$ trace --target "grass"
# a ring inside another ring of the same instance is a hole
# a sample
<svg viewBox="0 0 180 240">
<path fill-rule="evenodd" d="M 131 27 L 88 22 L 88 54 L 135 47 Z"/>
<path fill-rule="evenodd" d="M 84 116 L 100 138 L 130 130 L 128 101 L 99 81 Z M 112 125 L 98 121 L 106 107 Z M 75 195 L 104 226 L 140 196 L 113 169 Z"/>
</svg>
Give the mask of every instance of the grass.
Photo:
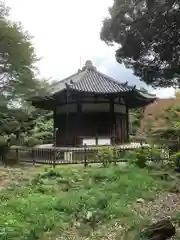
<svg viewBox="0 0 180 240">
<path fill-rule="evenodd" d="M 91 236 L 92 232 L 96 232 L 93 239 L 102 239 L 101 230 L 105 226 L 110 226 L 116 223 L 124 230 L 128 228 L 136 228 L 147 221 L 146 216 L 142 219 L 140 215 L 134 211 L 132 206 L 138 198 L 141 198 L 149 200 L 155 197 L 158 192 L 162 191 L 166 186 L 165 181 L 157 177 L 153 176 L 147 171 L 132 167 L 125 167 L 116 166 L 108 168 L 93 167 L 85 169 L 80 167 L 66 168 L 68 167 L 58 168 L 55 171 L 42 168 L 31 168 L 18 172 L 14 171 L 10 173 L 6 171 L 6 176 L 14 175 L 12 179 L 4 185 L 0 192 L 0 200 L 1 204 L 0 213 L 0 239 L 26 240 L 47 239 L 62 239 L 58 237 L 65 239 L 82 239 Z M 115 235 L 120 236 L 122 231 L 118 231 Z"/>
</svg>

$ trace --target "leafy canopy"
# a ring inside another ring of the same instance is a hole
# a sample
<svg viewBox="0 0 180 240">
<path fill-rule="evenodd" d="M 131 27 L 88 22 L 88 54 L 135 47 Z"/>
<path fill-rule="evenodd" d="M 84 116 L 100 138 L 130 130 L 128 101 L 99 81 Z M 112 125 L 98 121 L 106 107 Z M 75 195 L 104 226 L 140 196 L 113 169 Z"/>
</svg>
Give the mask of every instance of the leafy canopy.
<svg viewBox="0 0 180 240">
<path fill-rule="evenodd" d="M 170 86 L 180 86 L 180 39 L 180 0 L 115 0 L 109 11 L 110 16 L 104 20 L 100 36 L 103 41 L 110 45 L 116 43 L 120 45 L 119 49 L 116 52 L 116 58 L 119 63 L 123 63 L 134 70 L 135 75 L 139 76 L 141 80 L 145 81 L 148 84 L 155 86 L 161 86 L 165 87 Z"/>
<path fill-rule="evenodd" d="M 151 130 L 150 134 L 155 138 L 158 139 L 162 139 L 170 141 L 171 140 L 180 140 L 180 106 L 178 105 L 176 106 L 172 106 L 166 109 L 156 117 L 156 121 L 152 123 L 150 128 Z"/>
<path fill-rule="evenodd" d="M 28 33 L 23 30 L 20 23 L 16 23 L 9 20 L 9 9 L 0 0 L 0 138 L 8 141 L 13 137 L 15 141 L 14 144 L 19 144 L 18 142 L 24 135 L 24 139 L 38 134 L 38 139 L 42 138 L 45 139 L 47 135 L 51 137 L 52 135 L 52 120 L 47 119 L 46 115 L 50 112 L 35 109 L 30 103 L 25 100 L 35 95 L 43 95 L 47 93 L 49 85 L 47 81 L 37 79 L 37 69 L 35 66 L 37 59 L 34 48 L 31 41 L 32 39 Z M 39 134 L 44 131 L 46 133 Z M 49 123 L 48 128 L 46 125 Z M 44 129 L 41 127 L 44 126 Z"/>
<path fill-rule="evenodd" d="M 13 22 L 8 19 L 9 9 L 0 1 L 0 102 L 1 106 L 14 99 L 21 97 L 26 93 L 31 94 L 35 92 L 36 80 L 35 81 L 36 73 L 36 69 L 35 65 L 37 58 L 32 44 L 30 35 L 24 31 L 20 23 Z"/>
</svg>

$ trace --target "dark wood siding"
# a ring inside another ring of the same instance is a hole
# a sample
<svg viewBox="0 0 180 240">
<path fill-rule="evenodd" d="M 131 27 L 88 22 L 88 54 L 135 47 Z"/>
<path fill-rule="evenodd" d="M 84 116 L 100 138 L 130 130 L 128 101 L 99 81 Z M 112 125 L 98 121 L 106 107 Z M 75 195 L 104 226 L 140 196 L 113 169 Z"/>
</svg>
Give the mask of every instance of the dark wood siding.
<svg viewBox="0 0 180 240">
<path fill-rule="evenodd" d="M 127 132 L 127 116 L 118 113 L 114 114 L 110 113 L 93 113 L 87 112 L 89 113 L 71 113 L 67 114 L 55 115 L 55 127 L 59 129 L 56 134 L 56 146 L 73 146 L 81 144 L 81 137 L 115 137 L 115 143 L 120 144 L 128 141 Z"/>
</svg>

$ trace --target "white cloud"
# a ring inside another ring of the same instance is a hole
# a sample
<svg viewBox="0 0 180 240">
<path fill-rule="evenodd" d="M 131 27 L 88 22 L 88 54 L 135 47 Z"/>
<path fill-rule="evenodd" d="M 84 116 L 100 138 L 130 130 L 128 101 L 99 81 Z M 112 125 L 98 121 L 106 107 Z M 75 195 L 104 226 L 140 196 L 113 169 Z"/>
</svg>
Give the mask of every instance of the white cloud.
<svg viewBox="0 0 180 240">
<path fill-rule="evenodd" d="M 80 66 L 80 56 L 82 64 L 88 59 L 92 59 L 99 70 L 123 82 L 128 81 L 130 85 L 135 85 L 143 87 L 146 85 L 133 76 L 132 72 L 116 62 L 114 54 L 115 49 L 109 47 L 101 41 L 99 35 L 103 19 L 108 15 L 108 7 L 112 5 L 113 0 L 75 0 L 50 0 L 5 0 L 5 3 L 12 8 L 11 14 L 11 18 L 16 21 L 21 21 L 23 26 L 34 37 L 33 41 L 38 56 L 42 57 L 42 59 L 38 64 L 40 71 L 42 77 L 57 79 L 61 79 L 77 71 Z M 158 96 L 171 96 L 173 93 L 173 89 L 156 91 Z"/>
<path fill-rule="evenodd" d="M 152 93 L 157 94 L 155 95 L 159 98 L 174 98 L 175 96 L 175 90 L 172 86 L 171 88 L 164 88 L 153 90 Z"/>
</svg>

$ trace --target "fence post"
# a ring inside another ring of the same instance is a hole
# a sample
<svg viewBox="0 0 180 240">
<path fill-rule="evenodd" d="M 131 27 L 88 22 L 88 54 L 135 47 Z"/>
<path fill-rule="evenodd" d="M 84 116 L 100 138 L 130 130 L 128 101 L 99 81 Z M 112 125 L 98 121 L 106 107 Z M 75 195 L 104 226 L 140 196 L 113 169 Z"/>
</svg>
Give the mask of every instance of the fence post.
<svg viewBox="0 0 180 240">
<path fill-rule="evenodd" d="M 117 165 L 117 151 L 115 145 L 113 145 L 113 159 L 114 165 Z"/>
<path fill-rule="evenodd" d="M 19 161 L 19 150 L 20 149 L 16 148 L 16 159 L 18 163 Z"/>
<path fill-rule="evenodd" d="M 88 145 L 84 144 L 84 167 L 86 168 L 88 166 L 87 159 L 87 146 Z"/>
<path fill-rule="evenodd" d="M 32 150 L 32 159 L 33 165 L 34 167 L 36 162 L 35 161 L 35 152 L 33 147 Z"/>
<path fill-rule="evenodd" d="M 53 148 L 53 160 L 52 167 L 55 168 L 56 166 L 56 148 Z"/>
</svg>

